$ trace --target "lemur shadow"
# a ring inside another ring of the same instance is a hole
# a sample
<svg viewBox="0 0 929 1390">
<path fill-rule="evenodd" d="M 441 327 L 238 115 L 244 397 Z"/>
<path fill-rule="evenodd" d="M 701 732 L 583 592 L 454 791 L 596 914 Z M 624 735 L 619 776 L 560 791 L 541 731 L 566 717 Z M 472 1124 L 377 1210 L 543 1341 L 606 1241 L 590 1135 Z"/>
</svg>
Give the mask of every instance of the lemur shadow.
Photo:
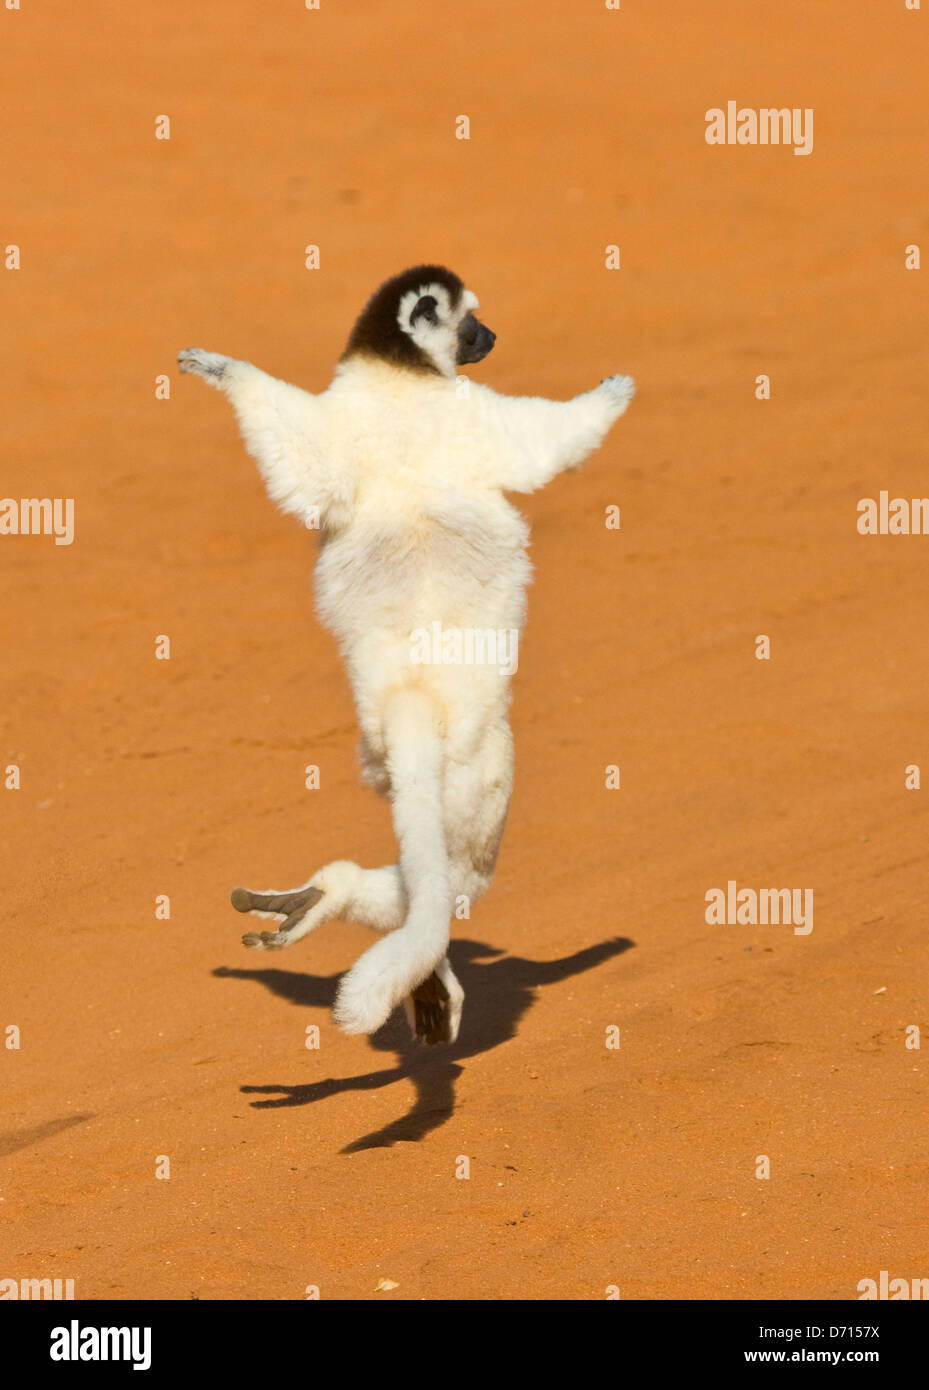
<svg viewBox="0 0 929 1390">
<path fill-rule="evenodd" d="M 344 1091 L 378 1089 L 404 1079 L 412 1080 L 417 1094 L 412 1110 L 378 1130 L 353 1141 L 342 1149 L 343 1154 L 400 1142 L 416 1142 L 445 1123 L 454 1114 L 455 1081 L 462 1071 L 461 1061 L 491 1050 L 515 1036 L 520 1019 L 534 1001 L 536 988 L 578 975 L 635 946 L 629 938 L 616 937 L 552 962 L 534 962 L 469 939 L 451 942 L 450 961 L 466 993 L 463 1035 L 452 1046 L 427 1047 L 411 1037 L 402 1014 L 396 1013 L 368 1040 L 376 1050 L 396 1053 L 396 1066 L 351 1077 L 294 1085 L 241 1086 L 244 1094 L 274 1094 L 274 1099 L 251 1102 L 257 1108 L 278 1108 L 311 1104 Z M 274 969 L 249 970 L 220 967 L 212 972 L 215 977 L 253 980 L 300 1007 L 332 1007 L 340 975 L 317 976 Z"/>
</svg>

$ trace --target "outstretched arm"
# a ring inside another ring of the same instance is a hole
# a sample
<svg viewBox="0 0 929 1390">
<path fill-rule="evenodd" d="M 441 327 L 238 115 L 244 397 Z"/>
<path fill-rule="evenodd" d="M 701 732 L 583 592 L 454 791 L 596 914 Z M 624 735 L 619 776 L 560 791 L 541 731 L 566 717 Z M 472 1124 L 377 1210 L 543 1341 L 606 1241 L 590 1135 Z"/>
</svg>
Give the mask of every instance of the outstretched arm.
<svg viewBox="0 0 929 1390">
<path fill-rule="evenodd" d="M 493 463 L 488 466 L 489 480 L 503 490 L 530 492 L 543 486 L 564 469 L 576 467 L 600 445 L 613 424 L 625 411 L 635 394 L 633 378 L 618 375 L 607 378 L 596 388 L 563 403 L 536 397 L 510 397 L 499 395 L 488 388 L 471 386 L 470 391 L 483 428 L 493 437 L 495 447 Z"/>
<path fill-rule="evenodd" d="M 210 385 L 223 392 L 233 406 L 246 447 L 257 461 L 270 497 L 283 511 L 295 513 L 305 520 L 316 507 L 322 520 L 337 521 L 351 503 L 348 482 L 325 454 L 325 421 L 320 399 L 288 383 L 272 377 L 251 364 L 192 347 L 180 353 L 178 359 L 182 371 L 199 375 Z"/>
</svg>

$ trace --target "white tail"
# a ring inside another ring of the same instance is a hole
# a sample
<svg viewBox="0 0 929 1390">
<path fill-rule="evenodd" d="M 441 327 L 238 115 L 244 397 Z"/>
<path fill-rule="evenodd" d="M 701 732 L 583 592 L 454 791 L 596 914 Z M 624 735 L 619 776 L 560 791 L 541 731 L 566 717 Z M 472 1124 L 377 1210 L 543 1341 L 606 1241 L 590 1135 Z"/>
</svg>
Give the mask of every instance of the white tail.
<svg viewBox="0 0 929 1390">
<path fill-rule="evenodd" d="M 372 1033 L 385 1022 L 390 1013 L 428 976 L 445 955 L 449 939 L 452 898 L 448 858 L 442 819 L 442 747 L 434 705 L 422 691 L 409 689 L 392 695 L 383 720 L 395 831 L 399 844 L 399 861 L 409 904 L 404 926 L 386 936 L 365 953 L 343 979 L 334 1010 L 335 1019 L 347 1033 Z"/>
</svg>

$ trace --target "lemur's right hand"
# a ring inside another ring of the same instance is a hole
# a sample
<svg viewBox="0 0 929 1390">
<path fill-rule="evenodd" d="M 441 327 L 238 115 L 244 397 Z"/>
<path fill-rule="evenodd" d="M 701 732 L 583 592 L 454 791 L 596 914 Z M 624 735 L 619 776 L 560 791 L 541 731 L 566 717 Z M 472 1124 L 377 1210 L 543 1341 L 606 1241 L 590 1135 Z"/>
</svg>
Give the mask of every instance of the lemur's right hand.
<svg viewBox="0 0 929 1390">
<path fill-rule="evenodd" d="M 620 408 L 618 413 L 622 414 L 634 398 L 636 393 L 634 379 L 628 376 L 620 375 L 613 375 L 602 380 L 599 389 L 607 393 Z"/>
</svg>

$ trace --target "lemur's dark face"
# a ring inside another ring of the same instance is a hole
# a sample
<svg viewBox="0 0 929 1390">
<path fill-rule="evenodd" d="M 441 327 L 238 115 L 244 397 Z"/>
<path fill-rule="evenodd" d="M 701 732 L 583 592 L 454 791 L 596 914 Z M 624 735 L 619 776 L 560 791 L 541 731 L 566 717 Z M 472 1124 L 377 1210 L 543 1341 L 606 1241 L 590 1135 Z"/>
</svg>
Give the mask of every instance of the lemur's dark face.
<svg viewBox="0 0 929 1390">
<path fill-rule="evenodd" d="M 457 276 L 441 266 L 419 266 L 406 271 L 383 284 L 372 296 L 354 327 L 343 360 L 357 354 L 381 359 L 393 365 L 419 372 L 454 378 L 456 367 L 479 362 L 489 353 L 495 342 L 495 334 L 474 316 L 479 301 Z"/>
<path fill-rule="evenodd" d="M 458 347 L 456 365 L 462 365 L 479 362 L 488 355 L 494 345 L 496 335 L 475 317 L 472 311 L 468 311 L 460 322 L 458 329 Z"/>
</svg>

